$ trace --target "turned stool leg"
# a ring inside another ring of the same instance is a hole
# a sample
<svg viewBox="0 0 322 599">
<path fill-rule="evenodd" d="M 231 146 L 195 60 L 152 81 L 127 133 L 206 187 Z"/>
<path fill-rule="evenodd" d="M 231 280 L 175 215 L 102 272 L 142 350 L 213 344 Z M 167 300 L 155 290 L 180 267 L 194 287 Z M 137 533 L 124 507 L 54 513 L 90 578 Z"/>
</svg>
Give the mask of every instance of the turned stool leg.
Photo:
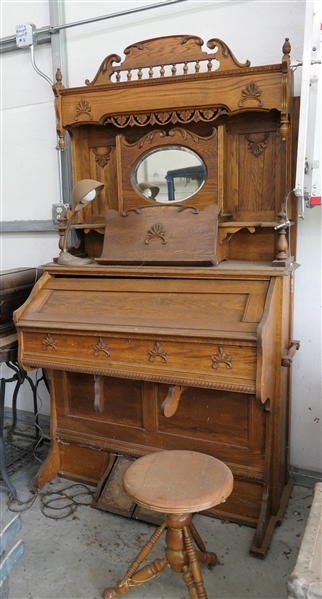
<svg viewBox="0 0 322 599">
<path fill-rule="evenodd" d="M 216 563 L 217 559 L 215 554 L 200 551 L 196 552 L 193 543 L 193 538 L 190 527 L 192 518 L 192 514 L 167 514 L 166 521 L 168 528 L 166 535 L 166 545 L 167 543 L 166 555 L 170 568 L 176 572 L 183 572 L 183 579 L 186 584 L 191 599 L 207 599 L 206 591 L 203 584 L 203 580 L 198 560 L 200 555 L 200 562 L 212 564 Z M 196 537 L 197 536 L 199 545 L 205 549 L 205 547 L 200 537 L 193 526 Z"/>
<path fill-rule="evenodd" d="M 140 551 L 136 558 L 129 568 L 124 578 L 116 584 L 114 588 L 106 588 L 103 594 L 103 599 L 116 599 L 117 596 L 121 594 L 127 594 L 133 586 L 138 586 L 150 579 L 160 572 L 162 572 L 168 563 L 167 558 L 158 559 L 139 570 L 138 569 L 142 563 L 146 558 L 162 535 L 166 525 L 165 521 L 153 534 L 149 540 Z"/>
<path fill-rule="evenodd" d="M 193 515 L 189 514 L 166 514 L 166 521 L 168 528 L 165 539 L 167 547 L 166 550 L 166 555 L 170 567 L 174 572 L 183 573 L 182 577 L 187 587 L 191 599 L 199 599 L 198 591 L 193 574 L 190 570 L 189 565 L 189 558 L 184 537 L 184 527 L 189 527 Z"/>
<path fill-rule="evenodd" d="M 138 586 L 154 577 L 158 573 L 162 572 L 167 564 L 174 572 L 182 573 L 182 578 L 186 585 L 191 599 L 207 599 L 199 562 L 213 566 L 218 562 L 216 553 L 208 552 L 200 536 L 192 523 L 192 514 L 167 514 L 164 522 L 153 534 L 150 539 L 141 550 L 129 568 L 124 578 L 113 587 L 105 589 L 103 599 L 116 599 L 118 595 L 128 594 L 132 587 Z M 167 529 L 165 540 L 167 545 L 164 559 L 156 559 L 151 563 L 139 569 L 141 565 L 161 537 L 166 525 Z M 195 549 L 193 542 L 195 542 L 199 550 Z"/>
<path fill-rule="evenodd" d="M 193 541 L 191 532 L 189 526 L 185 526 L 183 530 L 186 549 L 189 557 L 189 561 L 193 577 L 196 587 L 199 599 L 207 599 L 207 597 L 199 564 L 198 557 L 197 553 L 193 545 Z M 206 557 L 205 553 L 199 552 L 202 555 Z"/>
<path fill-rule="evenodd" d="M 191 599 L 199 599 L 198 593 L 193 577 L 192 573 L 188 566 L 184 566 L 183 569 L 183 574 L 182 578 L 186 585 Z"/>
<path fill-rule="evenodd" d="M 192 522 L 189 525 L 189 526 L 193 539 L 197 546 L 200 551 L 197 551 L 198 560 L 202 563 L 209 565 L 210 568 L 218 563 L 217 555 L 213 552 L 207 552 L 206 548 L 203 541 L 198 532 L 194 526 Z"/>
</svg>

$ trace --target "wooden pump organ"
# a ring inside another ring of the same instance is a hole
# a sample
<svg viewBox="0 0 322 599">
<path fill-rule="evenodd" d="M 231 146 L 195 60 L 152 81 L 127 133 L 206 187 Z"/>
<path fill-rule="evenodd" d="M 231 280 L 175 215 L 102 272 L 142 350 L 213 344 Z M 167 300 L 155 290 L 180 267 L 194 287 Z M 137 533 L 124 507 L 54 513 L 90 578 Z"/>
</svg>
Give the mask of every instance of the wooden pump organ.
<svg viewBox="0 0 322 599">
<path fill-rule="evenodd" d="M 296 206 L 292 197 L 298 102 L 292 96 L 289 41 L 285 40 L 281 64 L 251 67 L 249 62 L 241 64 L 222 40 L 210 39 L 204 52 L 201 38 L 188 35 L 150 39 L 126 47 L 124 60 L 112 53 L 102 63 L 94 79 L 82 87 L 64 89 L 59 70 L 54 88 L 59 144 L 63 151 L 66 131 L 71 139 L 74 184 L 83 179 L 94 179 L 105 185 L 97 198 L 78 212 L 72 226 L 79 247 L 68 250 L 80 259 L 63 265 L 57 259 L 48 265 L 25 304 L 14 315 L 19 338 L 19 359 L 23 369 L 46 368 L 51 390 L 51 450 L 37 478 L 40 487 L 57 474 L 96 485 L 117 455 L 137 457 L 163 449 L 187 449 L 212 455 L 228 464 L 234 475 L 234 489 L 227 502 L 207 514 L 256 528 L 250 552 L 264 558 L 275 526 L 282 518 L 292 486 L 288 473 L 290 367 L 298 343 L 292 341 L 292 284 L 295 261 Z M 67 223 L 63 219 L 59 226 L 62 247 Z"/>
</svg>

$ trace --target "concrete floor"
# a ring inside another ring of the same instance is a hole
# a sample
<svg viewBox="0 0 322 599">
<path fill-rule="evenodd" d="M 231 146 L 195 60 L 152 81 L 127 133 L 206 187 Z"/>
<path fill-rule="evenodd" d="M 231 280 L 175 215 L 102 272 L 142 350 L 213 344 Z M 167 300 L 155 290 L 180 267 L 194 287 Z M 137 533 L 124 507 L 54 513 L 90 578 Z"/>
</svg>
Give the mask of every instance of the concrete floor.
<svg viewBox="0 0 322 599">
<path fill-rule="evenodd" d="M 25 542 L 25 552 L 9 574 L 9 599 L 99 599 L 107 586 L 112 586 L 121 578 L 141 547 L 155 530 L 154 526 L 84 506 L 78 506 L 74 513 L 58 520 L 46 517 L 41 509 L 41 494 L 36 497 L 33 503 L 24 503 L 33 498 L 29 491 L 33 485 L 34 478 L 40 463 L 35 460 L 11 476 L 21 503 L 15 502 L 10 505 L 11 510 L 21 511 L 22 529 L 19 535 Z M 287 599 L 286 582 L 294 567 L 313 497 L 313 489 L 295 485 L 282 525 L 274 533 L 268 556 L 263 560 L 250 556 L 248 551 L 255 529 L 199 515 L 194 516 L 194 523 L 209 549 L 217 553 L 220 563 L 211 571 L 205 566 L 201 566 L 208 599 Z M 129 597 L 136 599 L 188 599 L 187 589 L 180 576 L 168 569 L 140 587 L 131 590 Z M 1 527 L 5 526 L 15 515 L 8 507 L 8 491 L 2 484 L 1 488 Z M 41 489 L 41 493 L 60 490 L 74 483 L 58 478 Z M 150 555 L 151 560 L 163 556 L 164 543 L 162 539 Z M 78 497 L 82 501 L 90 503 L 91 496 Z M 81 487 L 73 487 L 69 492 L 82 491 Z M 65 514 L 60 510 L 54 512 L 54 516 Z"/>
</svg>

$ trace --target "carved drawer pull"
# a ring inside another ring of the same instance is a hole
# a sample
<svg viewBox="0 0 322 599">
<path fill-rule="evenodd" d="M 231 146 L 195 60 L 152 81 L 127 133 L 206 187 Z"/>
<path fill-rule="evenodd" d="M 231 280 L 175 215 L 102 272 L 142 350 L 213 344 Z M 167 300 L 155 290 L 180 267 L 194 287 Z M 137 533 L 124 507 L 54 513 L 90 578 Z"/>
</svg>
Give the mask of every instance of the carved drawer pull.
<svg viewBox="0 0 322 599">
<path fill-rule="evenodd" d="M 231 369 L 232 367 L 232 363 L 231 356 L 226 355 L 223 350 L 222 346 L 219 346 L 218 351 L 216 355 L 212 355 L 211 358 L 213 362 L 212 368 L 217 370 L 219 362 L 220 363 L 224 363 L 227 365 L 227 369 Z"/>
<path fill-rule="evenodd" d="M 99 337 L 98 343 L 95 345 L 94 346 L 94 355 L 97 356 L 101 350 L 103 352 L 109 357 L 110 355 L 110 349 L 108 345 L 104 342 L 102 337 Z"/>
<path fill-rule="evenodd" d="M 149 358 L 151 362 L 154 362 L 154 360 L 156 356 L 160 356 L 162 360 L 163 363 L 167 362 L 166 355 L 167 352 L 163 350 L 162 349 L 159 343 L 160 342 L 155 342 L 155 344 L 154 349 L 150 349 L 149 352 L 150 358 Z"/>
<path fill-rule="evenodd" d="M 187 387 L 175 385 L 171 385 L 166 398 L 163 402 L 160 409 L 161 410 L 161 414 L 167 417 L 170 417 L 174 415 L 178 407 L 181 396 L 183 392 Z"/>
<path fill-rule="evenodd" d="M 294 356 L 296 351 L 300 348 L 300 341 L 297 341 L 293 340 L 290 347 L 284 355 L 282 359 L 282 366 L 286 367 L 290 367 L 292 363 L 292 360 Z"/>
<path fill-rule="evenodd" d="M 47 350 L 48 346 L 53 347 L 54 351 L 57 351 L 56 342 L 53 338 L 51 334 L 47 334 L 46 340 L 45 338 L 43 341 L 43 350 Z"/>
</svg>

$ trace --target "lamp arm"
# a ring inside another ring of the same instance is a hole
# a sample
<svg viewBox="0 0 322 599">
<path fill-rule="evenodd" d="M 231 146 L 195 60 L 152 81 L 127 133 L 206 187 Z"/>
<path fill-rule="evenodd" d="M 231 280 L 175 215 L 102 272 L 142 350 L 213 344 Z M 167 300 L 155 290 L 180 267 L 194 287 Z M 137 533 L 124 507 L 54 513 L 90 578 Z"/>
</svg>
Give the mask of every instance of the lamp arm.
<svg viewBox="0 0 322 599">
<path fill-rule="evenodd" d="M 68 221 L 67 224 L 65 231 L 64 240 L 62 249 L 62 253 L 66 253 L 67 251 L 68 237 L 72 222 L 77 212 L 75 209 Z"/>
</svg>

